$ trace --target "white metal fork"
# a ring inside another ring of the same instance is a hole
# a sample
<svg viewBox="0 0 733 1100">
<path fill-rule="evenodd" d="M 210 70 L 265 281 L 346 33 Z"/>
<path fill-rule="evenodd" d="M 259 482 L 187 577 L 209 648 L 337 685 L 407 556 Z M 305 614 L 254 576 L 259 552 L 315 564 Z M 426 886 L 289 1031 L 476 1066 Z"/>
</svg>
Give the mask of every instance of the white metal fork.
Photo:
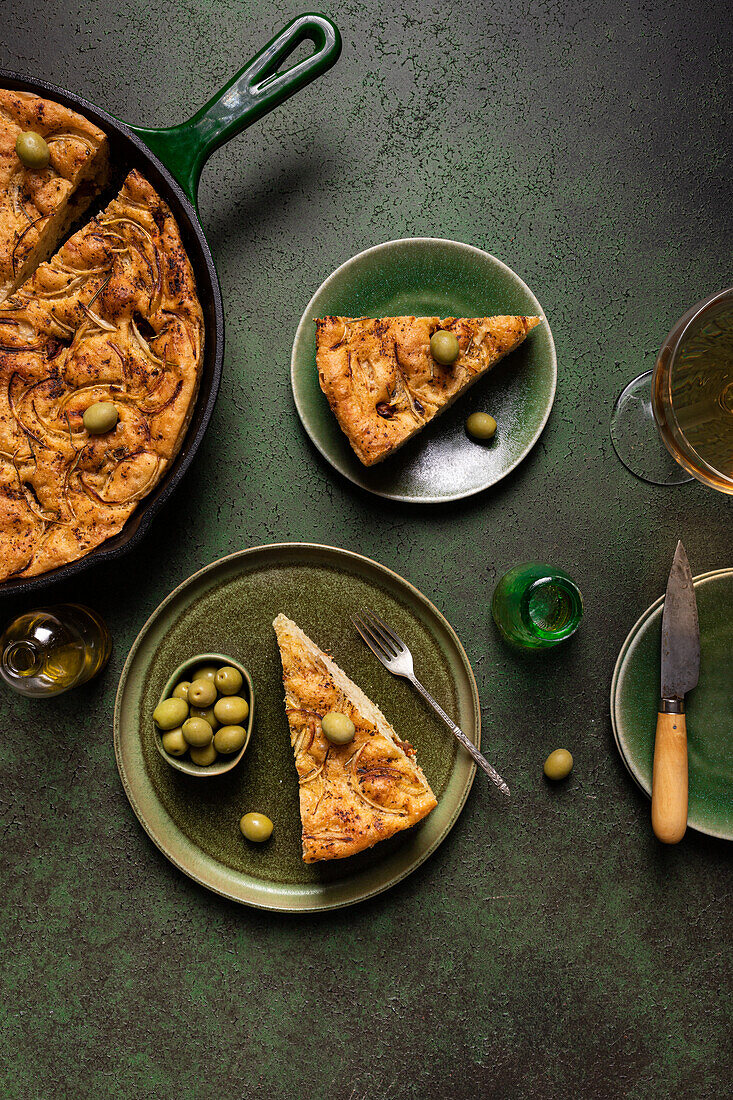
<svg viewBox="0 0 733 1100">
<path fill-rule="evenodd" d="M 510 793 L 507 784 L 491 765 L 415 676 L 412 653 L 399 636 L 371 611 L 364 610 L 358 615 L 351 616 L 352 622 L 360 635 L 372 652 L 391 673 L 409 680 L 417 690 L 443 720 L 459 742 L 469 753 L 473 759 L 483 770 L 491 781 L 508 797 Z"/>
</svg>

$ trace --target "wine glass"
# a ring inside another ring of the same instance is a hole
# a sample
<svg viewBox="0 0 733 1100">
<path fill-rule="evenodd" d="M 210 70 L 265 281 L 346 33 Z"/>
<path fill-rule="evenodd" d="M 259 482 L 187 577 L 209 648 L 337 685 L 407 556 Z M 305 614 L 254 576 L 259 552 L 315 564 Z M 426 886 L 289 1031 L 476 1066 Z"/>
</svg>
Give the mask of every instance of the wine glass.
<svg viewBox="0 0 733 1100">
<path fill-rule="evenodd" d="M 611 438 L 618 457 L 633 474 L 653 484 L 668 485 L 679 484 L 694 478 L 716 489 L 733 495 L 733 287 L 710 296 L 689 309 L 672 329 L 661 348 L 654 370 L 645 372 L 626 386 L 616 401 L 611 422 Z"/>
</svg>

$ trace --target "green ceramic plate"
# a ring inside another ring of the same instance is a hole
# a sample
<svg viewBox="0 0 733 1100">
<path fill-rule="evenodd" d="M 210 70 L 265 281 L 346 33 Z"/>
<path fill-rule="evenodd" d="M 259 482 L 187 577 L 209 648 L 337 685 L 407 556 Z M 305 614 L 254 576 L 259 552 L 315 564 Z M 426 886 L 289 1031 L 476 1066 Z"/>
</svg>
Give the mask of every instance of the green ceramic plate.
<svg viewBox="0 0 733 1100">
<path fill-rule="evenodd" d="M 330 315 L 381 317 L 398 315 L 485 316 L 500 314 L 545 315 L 535 297 L 523 281 L 501 261 L 476 247 L 433 237 L 392 241 L 365 250 L 342 265 L 325 280 L 309 303 L 298 326 L 292 351 L 291 376 L 296 407 L 306 431 L 323 457 L 352 482 L 376 494 L 400 501 L 438 503 L 467 497 L 489 487 L 508 474 L 529 452 L 541 434 L 554 400 L 557 369 L 553 339 L 547 321 L 530 333 L 523 345 L 395 455 L 370 469 L 357 460 L 320 390 L 316 367 L 314 318 Z M 466 435 L 465 420 L 474 411 L 488 411 L 498 420 L 498 432 L 490 444 L 477 444 Z"/>
<path fill-rule="evenodd" d="M 725 839 L 733 839 L 733 626 L 733 568 L 704 574 L 694 579 L 700 628 L 701 662 L 699 684 L 686 698 L 689 774 L 689 826 L 701 832 Z M 659 693 L 661 622 L 664 597 L 660 597 L 635 623 L 622 648 L 614 671 L 611 693 L 611 715 L 615 739 L 623 760 L 636 782 L 648 796 L 651 792 L 652 762 Z"/>
<path fill-rule="evenodd" d="M 472 760 L 458 748 L 451 734 L 406 682 L 395 678 L 372 656 L 351 625 L 349 615 L 356 608 L 369 607 L 391 624 L 412 648 L 417 669 L 426 685 L 476 745 L 480 745 L 480 711 L 476 684 L 465 653 L 451 626 L 422 594 L 387 568 L 351 552 L 307 544 L 284 544 L 255 548 L 221 559 L 192 576 L 167 597 L 144 626 L 130 652 L 120 681 L 115 708 L 115 748 L 119 772 L 133 809 L 153 841 L 176 866 L 204 886 L 234 900 L 262 908 L 289 912 L 331 909 L 356 902 L 394 885 L 424 861 L 446 837 L 464 805 L 476 770 Z M 282 673 L 272 621 L 280 610 L 288 614 L 335 659 L 381 708 L 404 738 L 410 740 L 438 798 L 438 807 L 419 826 L 352 858 L 312 866 L 302 863 L 297 782 L 283 702 Z M 172 671 L 187 657 L 202 651 L 227 653 L 249 669 L 257 699 L 257 713 L 247 753 L 238 768 L 205 783 L 170 768 L 157 751 L 152 712 Z M 239 833 L 239 817 L 253 809 L 268 814 L 276 824 L 272 840 L 261 846 L 248 843 Z"/>
</svg>

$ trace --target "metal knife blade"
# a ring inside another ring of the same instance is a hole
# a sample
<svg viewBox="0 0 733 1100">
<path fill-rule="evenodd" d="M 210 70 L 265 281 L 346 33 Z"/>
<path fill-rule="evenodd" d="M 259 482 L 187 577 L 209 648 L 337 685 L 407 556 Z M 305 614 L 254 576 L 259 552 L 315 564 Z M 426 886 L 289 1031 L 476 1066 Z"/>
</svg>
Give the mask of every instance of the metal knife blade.
<svg viewBox="0 0 733 1100">
<path fill-rule="evenodd" d="M 700 645 L 697 607 L 692 575 L 683 543 L 678 541 L 667 585 L 662 620 L 661 659 L 661 699 L 683 699 L 686 693 L 698 684 L 700 660 Z"/>
</svg>

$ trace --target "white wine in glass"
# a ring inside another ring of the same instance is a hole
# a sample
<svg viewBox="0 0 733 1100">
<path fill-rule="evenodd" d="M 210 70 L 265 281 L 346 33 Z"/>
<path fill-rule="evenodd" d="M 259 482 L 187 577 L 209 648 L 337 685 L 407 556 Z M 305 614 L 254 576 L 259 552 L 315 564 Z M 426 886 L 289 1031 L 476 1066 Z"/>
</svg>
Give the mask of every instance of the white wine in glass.
<svg viewBox="0 0 733 1100">
<path fill-rule="evenodd" d="M 703 304 L 680 333 L 675 329 L 671 335 L 676 337 L 668 349 L 665 343 L 653 380 L 652 402 L 655 419 L 664 443 L 677 462 L 696 478 L 716 489 L 733 495 L 733 291 L 726 291 Z"/>
<path fill-rule="evenodd" d="M 678 484 L 693 477 L 713 488 L 733 495 L 733 292 L 733 288 L 715 294 L 694 306 L 676 324 L 663 344 L 654 371 L 640 376 L 626 387 L 616 402 L 611 429 L 613 444 L 620 459 L 636 475 L 655 484 Z"/>
</svg>

